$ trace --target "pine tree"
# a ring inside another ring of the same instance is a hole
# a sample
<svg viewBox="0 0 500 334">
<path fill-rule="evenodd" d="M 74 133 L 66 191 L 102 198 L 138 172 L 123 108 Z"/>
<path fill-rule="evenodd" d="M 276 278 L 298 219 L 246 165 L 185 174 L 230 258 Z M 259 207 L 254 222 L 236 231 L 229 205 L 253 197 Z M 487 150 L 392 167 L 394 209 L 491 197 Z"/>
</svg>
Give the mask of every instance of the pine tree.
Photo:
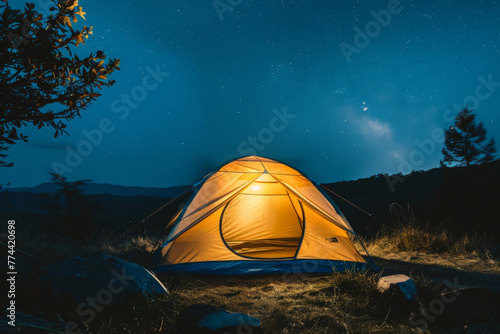
<svg viewBox="0 0 500 334">
<path fill-rule="evenodd" d="M 473 112 L 466 107 L 456 115 L 454 124 L 450 128 L 445 130 L 445 136 L 444 147 L 442 150 L 443 158 L 440 162 L 442 167 L 451 166 L 469 166 L 475 164 L 481 164 L 489 162 L 494 159 L 494 153 L 496 152 L 495 141 L 493 138 L 484 144 L 486 140 L 486 130 L 482 121 L 477 124 L 475 120 L 476 116 Z"/>
</svg>

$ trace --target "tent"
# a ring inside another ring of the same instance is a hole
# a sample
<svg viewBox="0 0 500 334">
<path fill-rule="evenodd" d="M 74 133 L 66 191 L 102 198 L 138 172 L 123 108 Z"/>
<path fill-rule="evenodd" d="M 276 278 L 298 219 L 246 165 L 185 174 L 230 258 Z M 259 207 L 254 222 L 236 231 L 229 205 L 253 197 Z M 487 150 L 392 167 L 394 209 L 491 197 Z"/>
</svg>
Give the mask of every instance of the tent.
<svg viewBox="0 0 500 334">
<path fill-rule="evenodd" d="M 351 241 L 351 237 L 356 236 L 351 226 L 337 207 L 322 190 L 319 185 L 297 170 L 281 162 L 256 156 L 249 156 L 230 161 L 214 171 L 193 186 L 193 193 L 184 206 L 167 226 L 170 231 L 166 240 L 161 246 L 152 265 L 156 273 L 177 272 L 229 274 L 311 272 L 318 273 L 366 268 L 368 264 Z"/>
</svg>

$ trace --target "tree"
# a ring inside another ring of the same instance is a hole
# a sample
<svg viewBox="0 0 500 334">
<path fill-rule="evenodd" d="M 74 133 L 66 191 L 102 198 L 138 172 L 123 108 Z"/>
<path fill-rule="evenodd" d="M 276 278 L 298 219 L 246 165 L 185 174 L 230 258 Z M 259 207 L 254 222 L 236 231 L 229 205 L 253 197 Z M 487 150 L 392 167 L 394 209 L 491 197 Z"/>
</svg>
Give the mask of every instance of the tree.
<svg viewBox="0 0 500 334">
<path fill-rule="evenodd" d="M 489 162 L 493 160 L 496 151 L 494 138 L 490 139 L 486 144 L 482 143 L 486 141 L 486 130 L 482 121 L 476 124 L 475 120 L 476 116 L 466 107 L 458 113 L 455 119 L 454 125 L 445 130 L 445 136 L 444 147 L 442 150 L 443 158 L 440 162 L 442 167 L 451 166 L 469 166 L 472 164 L 481 164 Z"/>
<path fill-rule="evenodd" d="M 53 194 L 47 194 L 43 193 L 39 195 L 44 201 L 43 206 L 49 218 L 48 228 L 51 233 L 59 234 L 70 239 L 84 239 L 89 237 L 95 232 L 94 219 L 93 213 L 96 208 L 92 202 L 91 197 L 83 194 L 84 188 L 91 180 L 82 180 L 71 182 L 67 181 L 65 177 L 55 173 L 49 173 L 51 176 L 51 181 L 59 187 L 59 190 Z"/>
<path fill-rule="evenodd" d="M 22 10 L 11 9 L 7 1 L 1 7 L 3 11 L 0 16 L 0 160 L 8 155 L 1 153 L 20 140 L 27 141 L 27 137 L 17 131 L 20 127 L 31 124 L 39 128 L 50 126 L 55 129 L 55 137 L 66 133 L 66 122 L 80 116 L 80 112 L 88 108 L 95 99 L 100 96 L 98 92 L 103 86 L 110 87 L 116 82 L 107 78 L 119 65 L 119 59 L 110 59 L 106 65 L 103 51 L 91 52 L 89 56 L 81 58 L 71 51 L 92 34 L 92 28 L 85 26 L 79 31 L 72 25 L 77 22 L 77 15 L 84 18 L 85 12 L 78 6 L 78 0 L 52 0 L 53 4 L 48 15 L 35 11 L 35 5 L 28 2 Z M 0 161 L 0 166 L 9 167 L 14 164 Z"/>
</svg>

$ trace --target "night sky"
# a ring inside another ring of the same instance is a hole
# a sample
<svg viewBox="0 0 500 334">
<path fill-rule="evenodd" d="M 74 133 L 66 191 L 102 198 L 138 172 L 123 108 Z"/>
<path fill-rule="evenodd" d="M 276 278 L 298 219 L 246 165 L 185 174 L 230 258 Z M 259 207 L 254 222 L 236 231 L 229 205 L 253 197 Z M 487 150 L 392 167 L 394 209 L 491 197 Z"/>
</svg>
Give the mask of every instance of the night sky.
<svg viewBox="0 0 500 334">
<path fill-rule="evenodd" d="M 377 1 L 253 0 L 117 1 L 79 0 L 87 16 L 78 23 L 93 26 L 94 35 L 77 51 L 87 55 L 92 51 L 103 50 L 108 57 L 121 59 L 121 70 L 111 75 L 118 83 L 102 90 L 103 95 L 78 119 L 68 123 L 69 136 L 54 138 L 52 129 L 25 129 L 29 142 L 12 145 L 7 162 L 14 161 L 15 167 L 1 169 L 0 184 L 10 182 L 12 187 L 36 185 L 49 180 L 49 172 L 58 172 L 70 180 L 90 179 L 95 182 L 128 185 L 165 187 L 192 183 L 222 163 L 240 156 L 256 154 L 289 163 L 321 183 L 356 179 L 380 173 L 405 173 L 437 167 L 441 157 L 442 129 L 451 125 L 455 115 L 465 103 L 473 108 L 491 136 L 500 141 L 500 44 L 500 7 L 498 1 Z M 21 1 L 11 1 L 10 6 L 20 8 Z"/>
</svg>

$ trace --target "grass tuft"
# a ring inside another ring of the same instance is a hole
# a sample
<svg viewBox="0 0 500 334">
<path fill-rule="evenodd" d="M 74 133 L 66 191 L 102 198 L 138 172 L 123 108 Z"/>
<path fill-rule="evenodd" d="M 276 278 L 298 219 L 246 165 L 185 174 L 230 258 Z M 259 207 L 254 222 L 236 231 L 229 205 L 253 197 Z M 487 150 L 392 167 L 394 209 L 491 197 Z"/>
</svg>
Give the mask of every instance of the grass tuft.
<svg viewBox="0 0 500 334">
<path fill-rule="evenodd" d="M 366 240 L 369 250 L 381 251 L 390 253 L 407 252 L 414 252 L 440 254 L 448 254 L 454 256 L 470 257 L 488 261 L 495 261 L 499 256 L 499 249 L 494 240 L 486 235 L 482 235 L 473 232 L 465 233 L 451 230 L 446 224 L 418 220 L 410 206 L 405 210 L 398 204 L 393 203 L 390 207 L 392 218 L 390 224 L 384 226 L 374 239 Z"/>
</svg>

